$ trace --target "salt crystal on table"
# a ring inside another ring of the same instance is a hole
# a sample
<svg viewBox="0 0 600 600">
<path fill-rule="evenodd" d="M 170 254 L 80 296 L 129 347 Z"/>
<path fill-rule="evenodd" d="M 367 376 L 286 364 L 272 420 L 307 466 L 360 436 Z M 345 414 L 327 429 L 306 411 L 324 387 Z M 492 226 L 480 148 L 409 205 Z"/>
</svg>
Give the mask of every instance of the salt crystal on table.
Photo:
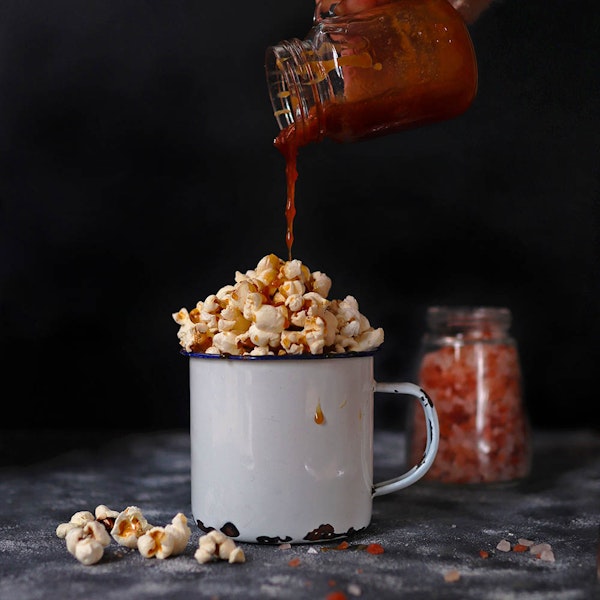
<svg viewBox="0 0 600 600">
<path fill-rule="evenodd" d="M 511 549 L 511 543 L 504 539 L 497 544 L 496 549 L 503 552 L 509 552 Z"/>
<path fill-rule="evenodd" d="M 540 543 L 534 545 L 530 547 L 530 552 L 537 555 L 541 555 L 544 551 L 551 551 L 552 549 L 550 544 L 546 543 Z"/>
<path fill-rule="evenodd" d="M 539 555 L 540 560 L 551 562 L 555 562 L 555 558 L 552 550 L 545 550 L 541 552 L 540 557 Z"/>
<path fill-rule="evenodd" d="M 353 583 L 349 584 L 347 589 L 349 594 L 353 596 L 360 596 L 362 593 L 362 589 L 357 584 Z"/>
<path fill-rule="evenodd" d="M 444 575 L 444 579 L 445 581 L 450 583 L 458 581 L 460 578 L 460 574 L 458 570 L 450 570 L 452 571 L 447 571 Z"/>
<path fill-rule="evenodd" d="M 523 538 L 519 538 L 518 541 L 518 543 L 524 546 L 530 547 L 534 545 L 534 542 L 530 540 Z"/>
</svg>

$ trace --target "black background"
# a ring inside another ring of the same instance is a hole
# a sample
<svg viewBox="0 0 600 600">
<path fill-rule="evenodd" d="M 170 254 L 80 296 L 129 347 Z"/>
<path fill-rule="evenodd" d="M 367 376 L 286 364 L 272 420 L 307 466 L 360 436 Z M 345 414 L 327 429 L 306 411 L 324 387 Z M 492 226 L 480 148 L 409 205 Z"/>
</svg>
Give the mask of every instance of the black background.
<svg viewBox="0 0 600 600">
<path fill-rule="evenodd" d="M 0 5 L 0 307 L 3 428 L 134 428 L 188 427 L 187 362 L 180 354 L 172 313 L 233 282 L 235 271 L 251 269 L 265 253 L 286 257 L 284 160 L 272 144 L 277 131 L 266 89 L 263 64 L 266 46 L 285 38 L 304 36 L 312 24 L 311 0 L 251 2 L 47 0 L 1 0 Z M 470 29 L 479 62 L 479 94 L 468 112 L 453 120 L 378 139 L 343 145 L 326 140 L 300 150 L 294 254 L 312 270 L 324 271 L 333 279 L 332 298 L 354 295 L 373 326 L 383 326 L 387 340 L 376 358 L 376 376 L 380 381 L 411 378 L 428 304 L 498 304 L 512 309 L 532 424 L 537 427 L 593 426 L 598 398 L 599 280 L 600 6 L 596 0 L 498 0 Z M 377 421 L 387 426 L 399 413 L 396 403 L 379 402 Z"/>
</svg>

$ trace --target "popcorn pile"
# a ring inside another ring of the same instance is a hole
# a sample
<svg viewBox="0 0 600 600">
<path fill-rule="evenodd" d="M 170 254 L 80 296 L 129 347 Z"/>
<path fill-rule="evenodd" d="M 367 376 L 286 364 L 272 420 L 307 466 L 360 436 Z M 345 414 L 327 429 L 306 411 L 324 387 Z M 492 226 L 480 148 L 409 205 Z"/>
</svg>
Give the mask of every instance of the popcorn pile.
<svg viewBox="0 0 600 600">
<path fill-rule="evenodd" d="M 138 550 L 143 557 L 161 559 L 182 554 L 185 550 L 191 535 L 191 531 L 187 524 L 187 519 L 183 513 L 177 513 L 170 523 L 164 527 L 150 525 L 139 508 L 131 505 L 121 512 L 113 511 L 103 504 L 95 508 L 95 515 L 88 511 L 80 511 L 72 515 L 69 522 L 58 525 L 56 535 L 66 541 L 68 551 L 81 563 L 88 566 L 99 562 L 112 538 L 121 546 Z M 217 559 L 227 560 L 231 563 L 245 561 L 244 553 L 231 538 L 220 532 L 211 532 L 208 536 L 201 536 L 195 558 L 200 564 Z"/>
<path fill-rule="evenodd" d="M 367 318 L 360 313 L 357 300 L 351 295 L 342 300 L 327 300 L 332 283 L 327 275 L 318 271 L 312 272 L 299 260 L 284 261 L 272 253 L 261 259 L 256 268 L 245 273 L 235 272 L 235 285 L 227 285 L 197 304 L 192 311 L 182 308 L 171 316 L 179 326 L 178 337 L 181 345 L 187 352 L 229 355 L 277 355 L 320 354 L 371 351 L 380 346 L 384 340 L 383 328 L 373 329 Z"/>
</svg>

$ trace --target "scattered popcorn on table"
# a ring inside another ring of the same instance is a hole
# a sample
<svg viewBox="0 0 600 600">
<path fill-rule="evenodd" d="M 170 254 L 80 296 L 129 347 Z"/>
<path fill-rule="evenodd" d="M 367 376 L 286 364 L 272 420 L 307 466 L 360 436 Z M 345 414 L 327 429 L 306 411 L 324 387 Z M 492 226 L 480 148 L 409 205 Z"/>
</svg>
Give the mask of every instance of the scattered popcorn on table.
<svg viewBox="0 0 600 600">
<path fill-rule="evenodd" d="M 141 536 L 154 527 L 149 524 L 139 508 L 135 506 L 129 506 L 117 516 L 111 534 L 114 539 L 121 545 L 130 548 L 137 548 L 138 540 Z"/>
<path fill-rule="evenodd" d="M 166 531 L 172 534 L 175 540 L 175 544 L 173 554 L 175 555 L 180 554 L 184 551 L 191 536 L 191 530 L 187 523 L 187 517 L 182 513 L 177 513 L 170 524 L 166 526 Z"/>
<path fill-rule="evenodd" d="M 98 505 L 95 510 L 95 519 L 103 524 L 109 533 L 111 532 L 114 525 L 115 521 L 119 514 L 119 512 L 111 509 L 105 505 Z"/>
<path fill-rule="evenodd" d="M 95 519 L 94 515 L 88 511 L 80 511 L 73 514 L 69 522 L 59 524 L 56 530 L 56 535 L 63 540 L 72 529 L 83 527 L 87 522 L 94 521 Z"/>
<path fill-rule="evenodd" d="M 199 538 L 199 546 L 194 555 L 195 559 L 201 564 L 217 560 L 226 560 L 230 563 L 241 563 L 245 562 L 245 556 L 242 549 L 235 544 L 234 540 L 219 531 L 214 530 Z"/>
<path fill-rule="evenodd" d="M 83 527 L 76 527 L 68 531 L 66 535 L 67 550 L 80 562 L 85 565 L 89 565 L 97 563 L 103 557 L 104 548 L 110 544 L 110 537 L 104 526 L 96 520 L 87 521 Z"/>
<path fill-rule="evenodd" d="M 178 513 L 173 519 L 171 524 L 164 527 L 153 527 L 138 538 L 137 547 L 141 555 L 148 558 L 155 557 L 159 559 L 163 559 L 180 554 L 184 551 L 191 535 L 191 531 L 187 524 L 187 518 L 182 513 Z"/>
<path fill-rule="evenodd" d="M 357 300 L 349 295 L 343 300 L 327 300 L 332 282 L 327 275 L 318 271 L 312 272 L 299 260 L 284 261 L 273 254 L 262 257 L 255 270 L 235 273 L 235 285 L 227 285 L 197 304 L 191 311 L 182 308 L 171 316 L 179 326 L 178 337 L 181 345 L 187 352 L 230 355 L 275 355 L 320 354 L 371 351 L 379 347 L 384 341 L 383 328 L 373 329 L 367 318 L 360 313 Z"/>
<path fill-rule="evenodd" d="M 69 522 L 60 524 L 56 530 L 57 537 L 66 539 L 67 549 L 82 563 L 86 565 L 94 564 L 102 558 L 104 550 L 111 542 L 111 537 L 121 545 L 137 550 L 146 558 L 156 557 L 162 559 L 184 553 L 191 535 L 187 517 L 182 513 L 177 513 L 170 523 L 164 527 L 154 527 L 149 524 L 138 507 L 130 506 L 121 512 L 115 511 L 104 505 L 98 505 L 95 510 L 95 515 L 88 511 L 81 511 L 74 514 Z"/>
<path fill-rule="evenodd" d="M 164 527 L 157 526 L 153 527 L 140 537 L 137 542 L 137 548 L 142 556 L 149 558 L 155 557 L 159 559 L 164 559 L 172 554 L 175 543 L 174 537 L 165 531 Z"/>
</svg>

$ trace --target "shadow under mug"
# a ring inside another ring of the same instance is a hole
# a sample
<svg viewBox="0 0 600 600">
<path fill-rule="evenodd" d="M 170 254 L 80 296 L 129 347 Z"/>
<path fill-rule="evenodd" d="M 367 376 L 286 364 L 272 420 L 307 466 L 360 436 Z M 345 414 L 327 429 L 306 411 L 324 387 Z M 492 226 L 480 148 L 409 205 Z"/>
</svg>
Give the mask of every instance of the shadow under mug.
<svg viewBox="0 0 600 600">
<path fill-rule="evenodd" d="M 373 378 L 373 353 L 353 353 L 318 356 L 229 356 L 185 353 L 189 357 L 191 461 L 191 500 L 193 517 L 202 531 L 219 530 L 238 541 L 267 544 L 321 542 L 346 537 L 366 528 L 371 520 L 373 498 L 408 487 L 423 477 L 435 459 L 439 440 L 438 418 L 430 397 L 413 383 L 378 383 Z M 421 404 L 427 423 L 427 439 L 422 460 L 397 477 L 380 483 L 373 483 L 373 439 L 374 391 L 414 396 Z"/>
</svg>

